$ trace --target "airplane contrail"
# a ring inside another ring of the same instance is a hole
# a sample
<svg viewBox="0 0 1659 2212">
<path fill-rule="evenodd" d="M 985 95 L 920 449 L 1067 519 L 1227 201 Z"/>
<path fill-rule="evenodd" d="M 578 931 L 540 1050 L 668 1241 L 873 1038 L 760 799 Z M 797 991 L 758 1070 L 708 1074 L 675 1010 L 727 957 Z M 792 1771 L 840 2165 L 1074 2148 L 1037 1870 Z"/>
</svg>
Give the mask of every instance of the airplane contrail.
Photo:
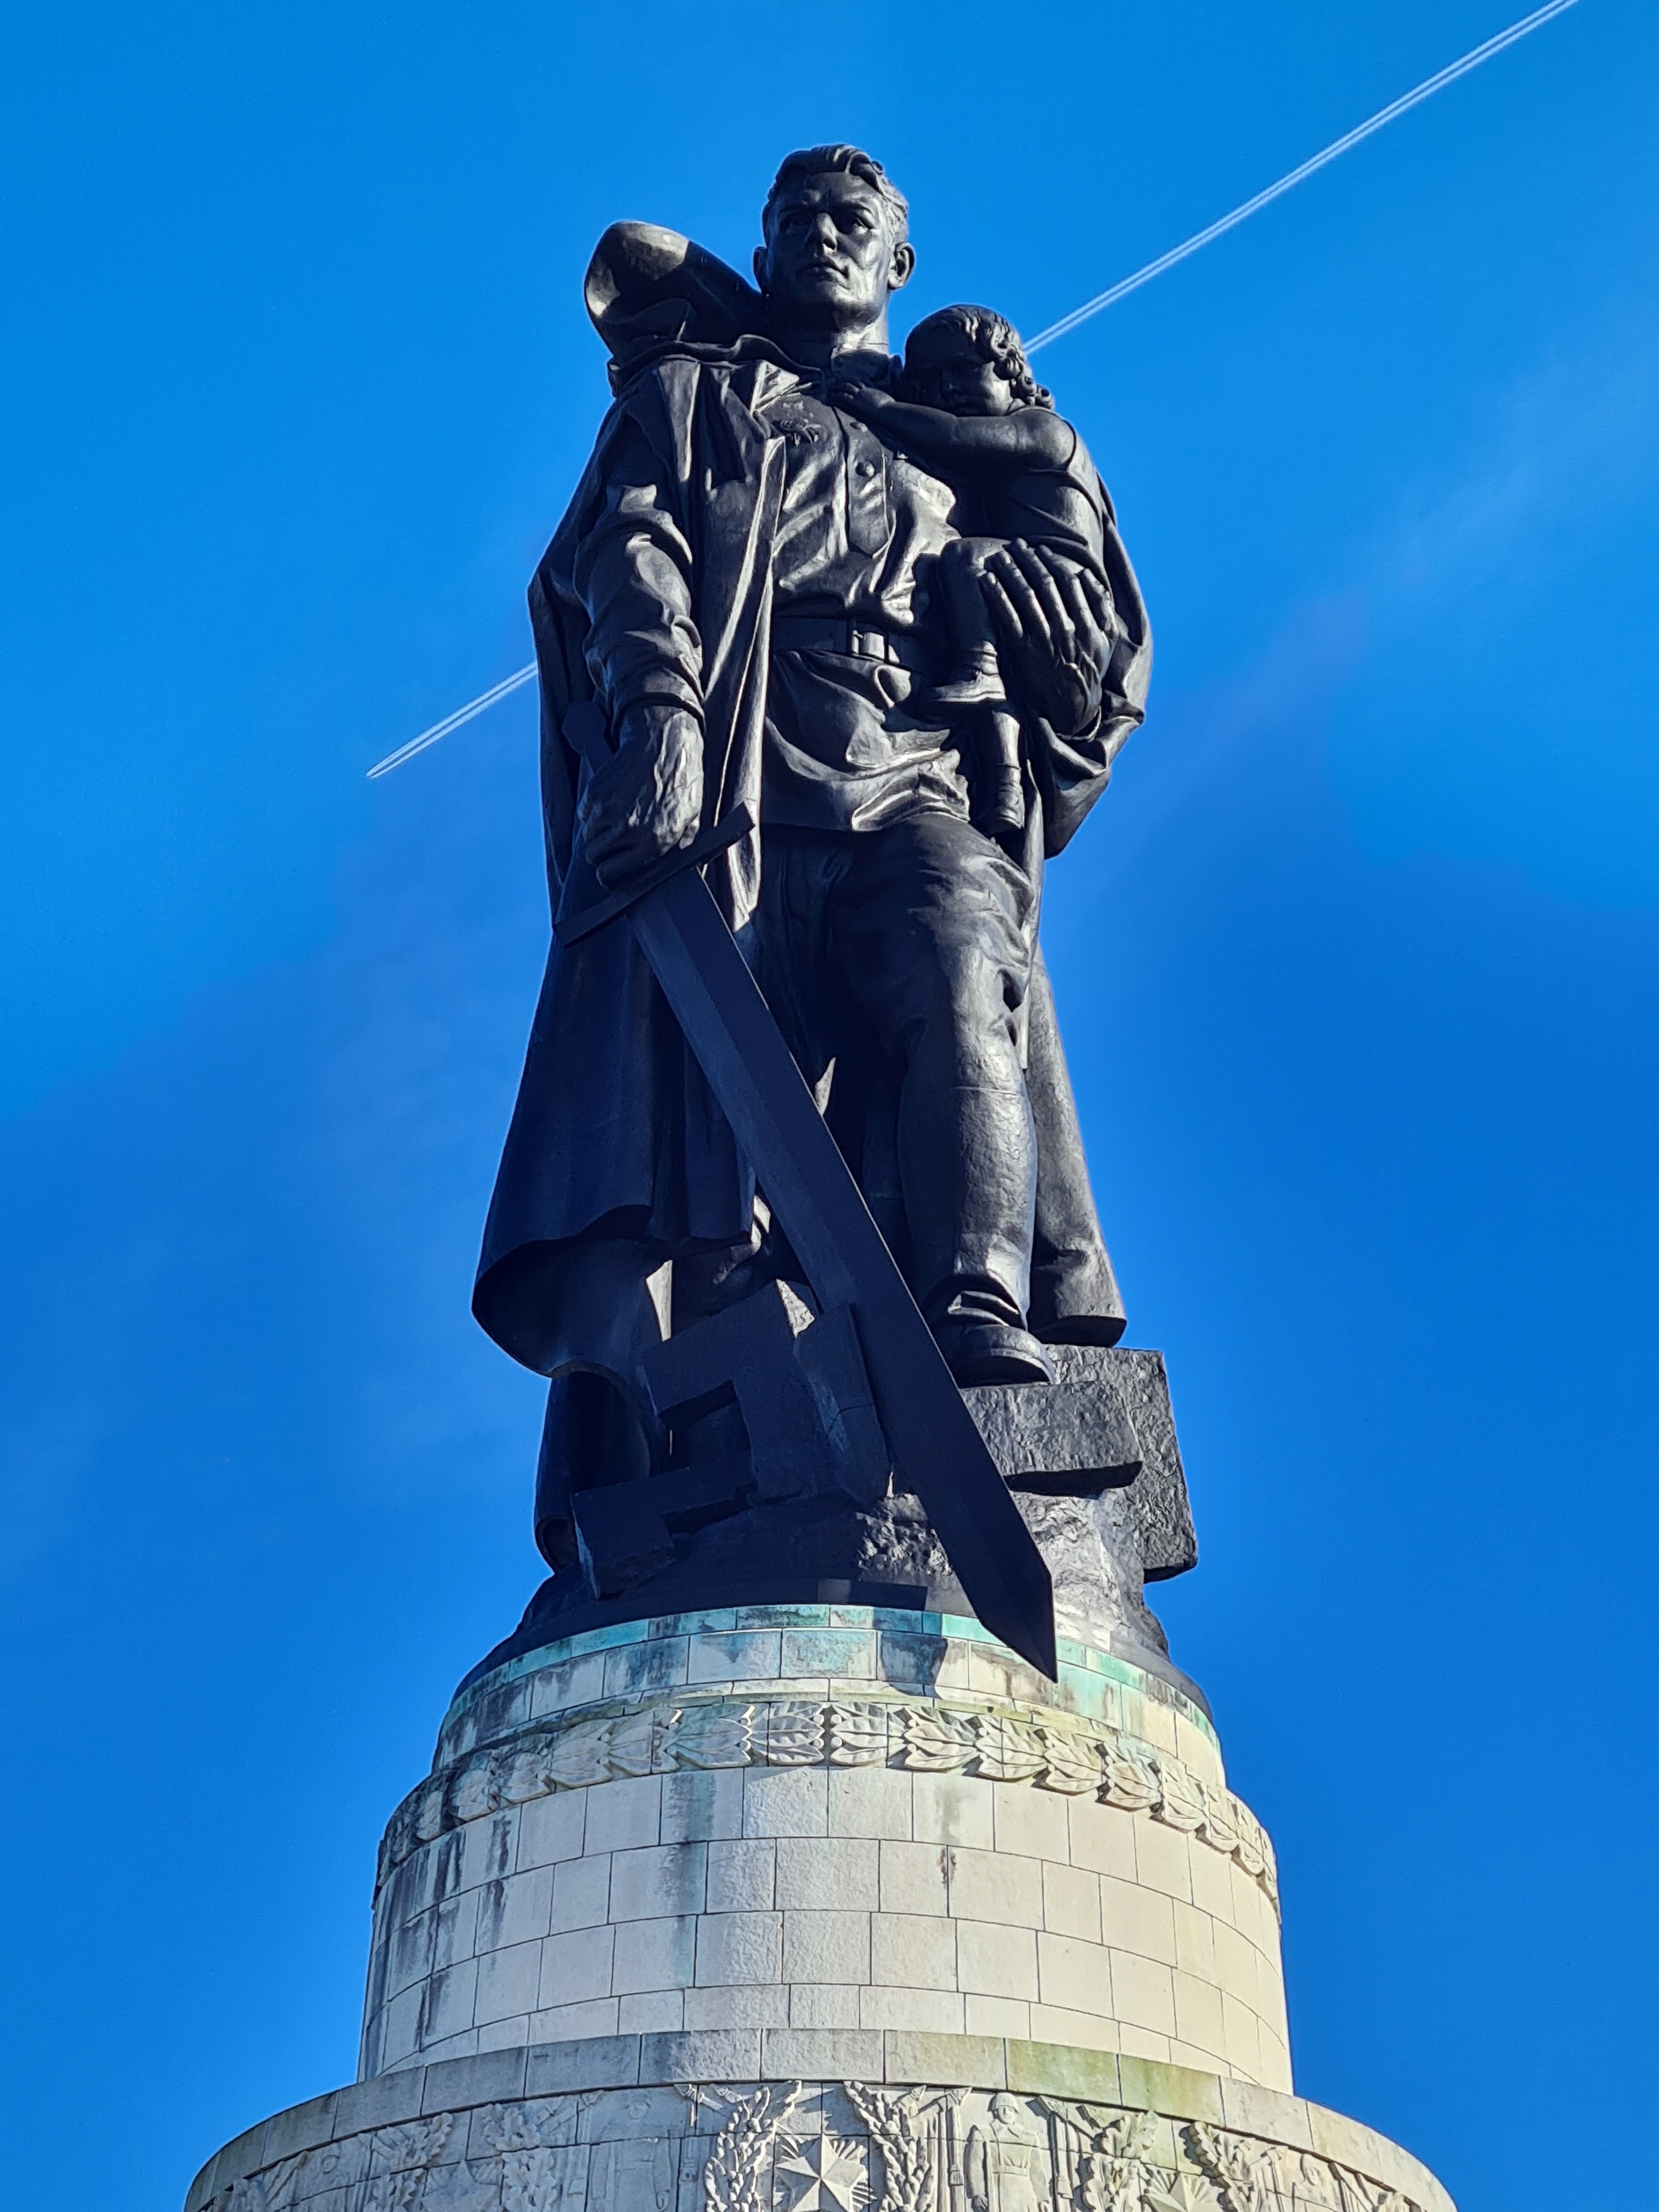
<svg viewBox="0 0 1659 2212">
<path fill-rule="evenodd" d="M 1028 356 L 1056 342 L 1115 303 L 1200 251 L 1393 122 L 1578 3 L 1578 0 L 1552 0 L 1474 47 L 1218 220 L 1073 310 L 1024 343 Z M 468 722 L 530 681 L 538 672 L 533 660 L 375 763 L 366 773 L 372 779 L 381 776 Z"/>
</svg>

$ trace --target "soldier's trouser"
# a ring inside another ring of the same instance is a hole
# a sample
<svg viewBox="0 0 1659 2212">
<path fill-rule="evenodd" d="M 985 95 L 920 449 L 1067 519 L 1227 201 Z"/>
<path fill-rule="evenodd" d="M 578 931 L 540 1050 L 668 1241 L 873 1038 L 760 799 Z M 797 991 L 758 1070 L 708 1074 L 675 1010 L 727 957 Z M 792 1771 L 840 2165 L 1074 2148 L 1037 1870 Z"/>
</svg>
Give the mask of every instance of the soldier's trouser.
<svg viewBox="0 0 1659 2212">
<path fill-rule="evenodd" d="M 744 943 L 759 981 L 809 1079 L 817 1081 L 835 1060 L 835 1091 L 866 1091 L 878 1074 L 894 1102 L 896 1169 L 913 1290 L 929 1324 L 982 1321 L 1024 1325 L 1029 1296 L 1036 1188 L 1036 1144 L 1021 1057 L 1023 1017 L 1036 945 L 1036 898 L 1028 878 L 999 846 L 957 817 L 935 812 L 877 830 L 819 833 L 770 826 L 764 832 L 762 896 Z"/>
</svg>

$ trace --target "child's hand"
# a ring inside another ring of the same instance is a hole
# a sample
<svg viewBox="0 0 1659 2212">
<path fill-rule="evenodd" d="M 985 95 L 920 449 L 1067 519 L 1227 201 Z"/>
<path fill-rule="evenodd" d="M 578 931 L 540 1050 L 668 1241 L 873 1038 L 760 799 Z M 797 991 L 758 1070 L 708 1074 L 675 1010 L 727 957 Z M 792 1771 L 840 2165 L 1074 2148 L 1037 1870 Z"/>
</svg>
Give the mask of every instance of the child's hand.
<svg viewBox="0 0 1659 2212">
<path fill-rule="evenodd" d="M 891 404 L 890 396 L 878 386 L 842 380 L 834 381 L 830 385 L 829 396 L 831 405 L 859 416 L 878 414 Z"/>
</svg>

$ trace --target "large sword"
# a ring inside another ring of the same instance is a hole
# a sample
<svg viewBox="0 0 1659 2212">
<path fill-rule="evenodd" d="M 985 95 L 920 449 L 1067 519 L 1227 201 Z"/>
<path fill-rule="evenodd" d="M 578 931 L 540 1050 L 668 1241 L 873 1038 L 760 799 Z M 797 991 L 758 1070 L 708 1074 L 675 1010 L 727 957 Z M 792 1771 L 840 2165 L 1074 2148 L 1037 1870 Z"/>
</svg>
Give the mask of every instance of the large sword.
<svg viewBox="0 0 1659 2212">
<path fill-rule="evenodd" d="M 852 1309 L 874 1401 L 897 1475 L 922 1504 L 981 1624 L 1053 1680 L 1057 1668 L 1050 1574 L 747 964 L 697 866 L 752 826 L 743 811 L 641 879 L 558 926 L 566 944 L 625 916 L 818 1300 Z M 592 704 L 579 702 L 563 718 L 566 738 L 593 769 L 611 757 L 603 716 Z"/>
</svg>

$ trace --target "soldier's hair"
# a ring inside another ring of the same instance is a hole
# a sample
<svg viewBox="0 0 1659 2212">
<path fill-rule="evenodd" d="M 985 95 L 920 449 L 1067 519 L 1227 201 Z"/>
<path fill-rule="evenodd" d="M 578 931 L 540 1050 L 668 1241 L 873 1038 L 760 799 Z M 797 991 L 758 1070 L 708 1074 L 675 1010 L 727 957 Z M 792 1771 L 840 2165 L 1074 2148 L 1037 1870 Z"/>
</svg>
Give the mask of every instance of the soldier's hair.
<svg viewBox="0 0 1659 2212">
<path fill-rule="evenodd" d="M 892 245 L 902 244 L 908 236 L 908 203 L 877 160 L 855 146 L 834 143 L 797 150 L 786 156 L 772 184 L 763 210 L 763 228 L 769 239 L 776 204 L 789 190 L 809 178 L 842 172 L 857 178 L 878 195 L 888 224 Z"/>
<path fill-rule="evenodd" d="M 1053 409 L 1053 395 L 1036 380 L 1016 329 L 1004 316 L 983 307 L 959 303 L 933 313 L 915 325 L 907 341 L 907 371 L 910 349 L 919 335 L 931 331 L 959 333 L 982 359 L 993 364 L 1011 386 L 1017 402 Z"/>
</svg>

